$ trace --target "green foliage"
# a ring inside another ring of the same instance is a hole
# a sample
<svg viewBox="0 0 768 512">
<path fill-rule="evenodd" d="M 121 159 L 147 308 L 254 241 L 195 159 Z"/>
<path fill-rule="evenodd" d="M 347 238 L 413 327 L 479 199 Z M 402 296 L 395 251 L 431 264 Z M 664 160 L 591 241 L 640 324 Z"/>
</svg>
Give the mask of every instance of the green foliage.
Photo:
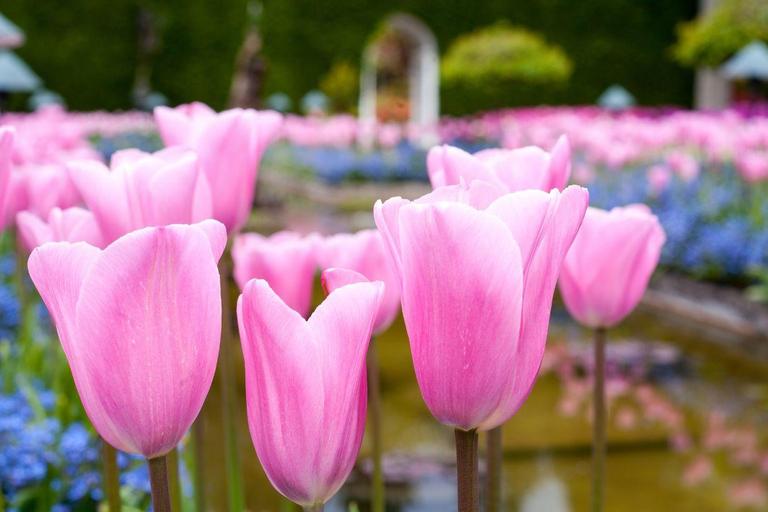
<svg viewBox="0 0 768 512">
<path fill-rule="evenodd" d="M 691 22 L 683 23 L 678 26 L 678 40 L 672 50 L 677 61 L 686 66 L 718 66 L 744 46 L 754 40 L 768 41 L 768 3 L 764 0 L 729 0 L 724 1 L 707 13 L 699 16 Z"/>
<path fill-rule="evenodd" d="M 397 11 L 410 12 L 431 27 L 443 52 L 456 37 L 503 19 L 538 32 L 565 51 L 575 65 L 569 86 L 551 90 L 525 84 L 491 91 L 490 96 L 470 94 L 458 89 L 443 88 L 441 99 L 443 113 L 458 115 L 489 108 L 544 103 L 592 103 L 607 86 L 618 82 L 635 95 L 641 104 L 690 104 L 693 76 L 665 57 L 666 49 L 674 42 L 674 25 L 695 15 L 697 0 L 592 0 L 583 3 L 570 0 L 533 0 L 523 3 L 511 3 L 507 0 L 487 0 L 471 5 L 459 0 L 324 0 L 316 3 L 303 0 L 265 0 L 261 26 L 267 70 L 266 94 L 284 91 L 297 105 L 301 97 L 314 88 L 337 60 L 344 60 L 357 68 L 366 42 L 385 17 Z M 137 15 L 142 6 L 151 11 L 158 22 L 158 48 L 152 62 L 152 87 L 167 95 L 172 105 L 198 99 L 220 109 L 226 105 L 236 55 L 247 23 L 246 0 L 15 0 L 2 3 L 1 12 L 25 31 L 29 42 L 17 52 L 42 77 L 47 88 L 61 94 L 73 109 L 129 108 L 137 58 Z"/>
<path fill-rule="evenodd" d="M 329 99 L 331 103 L 331 108 L 333 112 L 342 113 L 353 113 L 356 104 L 359 87 L 359 71 L 347 61 L 336 61 L 327 74 L 322 77 L 319 82 L 319 88 Z"/>
<path fill-rule="evenodd" d="M 448 88 L 458 86 L 474 89 L 480 93 L 495 85 L 511 85 L 516 83 L 549 85 L 566 83 L 573 72 L 573 64 L 560 48 L 549 44 L 538 34 L 503 21 L 459 37 L 449 47 L 442 61 L 442 73 L 443 85 Z"/>
</svg>

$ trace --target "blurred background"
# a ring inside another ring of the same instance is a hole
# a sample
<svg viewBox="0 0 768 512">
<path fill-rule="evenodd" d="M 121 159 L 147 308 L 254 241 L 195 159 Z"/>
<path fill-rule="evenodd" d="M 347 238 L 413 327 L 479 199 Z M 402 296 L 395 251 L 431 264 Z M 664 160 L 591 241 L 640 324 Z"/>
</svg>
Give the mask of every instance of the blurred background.
<svg viewBox="0 0 768 512">
<path fill-rule="evenodd" d="M 154 107 L 200 101 L 218 110 L 233 107 L 271 108 L 287 114 L 281 137 L 264 156 L 249 230 L 270 233 L 283 229 L 330 234 L 373 227 L 371 204 L 393 196 L 415 198 L 429 191 L 425 160 L 430 145 L 447 142 L 472 152 L 489 147 L 551 146 L 565 133 L 573 146 L 572 182 L 589 187 L 591 204 L 606 208 L 636 202 L 649 204 L 668 233 L 661 265 L 639 310 L 612 335 L 608 355 L 609 435 L 607 510 L 662 512 L 768 510 L 768 184 L 768 3 L 764 0 L 478 0 L 325 0 L 312 2 L 297 0 L 15 0 L 0 4 L 0 124 L 15 124 L 19 133 L 9 205 L 3 216 L 10 234 L 19 210 L 46 217 L 53 206 L 66 207 L 81 203 L 62 168 L 72 158 L 108 160 L 115 151 L 133 146 L 150 151 L 163 147 L 150 112 Z M 0 279 L 0 486 L 9 511 L 95 511 L 103 499 L 97 439 L 82 410 L 46 312 L 24 272 L 25 256 L 12 234 L 3 238 Z M 560 512 L 587 511 L 590 471 L 592 358 L 589 333 L 573 323 L 556 297 L 547 355 L 539 381 L 526 405 L 505 427 L 505 502 L 508 510 Z M 453 433 L 432 419 L 418 392 L 402 318 L 379 341 L 384 399 L 385 470 L 389 512 L 452 511 L 454 498 Z M 242 410 L 240 439 L 249 511 L 278 511 L 281 505 L 258 464 Z M 326 510 L 369 510 L 370 450 L 366 439 L 354 474 Z M 123 501 L 128 510 L 146 510 L 149 489 L 145 466 L 136 458 L 120 454 Z M 212 445 L 206 450 L 206 492 L 210 510 L 226 510 L 221 449 Z M 186 444 L 182 451 L 185 512 L 193 510 L 191 474 L 194 460 Z M 208 430 L 221 433 L 217 390 L 212 392 L 200 418 Z M 31 200 L 36 189 L 50 192 L 44 205 Z"/>
</svg>

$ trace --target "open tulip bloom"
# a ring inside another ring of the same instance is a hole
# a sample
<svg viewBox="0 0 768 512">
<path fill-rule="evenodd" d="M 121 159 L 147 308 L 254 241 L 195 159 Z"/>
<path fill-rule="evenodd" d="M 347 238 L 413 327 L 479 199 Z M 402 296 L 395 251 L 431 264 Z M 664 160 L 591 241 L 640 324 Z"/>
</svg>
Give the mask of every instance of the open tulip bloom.
<svg viewBox="0 0 768 512">
<path fill-rule="evenodd" d="M 87 205 L 95 216 L 107 244 L 127 233 L 144 227 L 174 224 L 190 224 L 211 218 L 212 207 L 210 186 L 200 168 L 197 157 L 193 152 L 175 146 L 150 154 L 134 149 L 119 151 L 112 156 L 110 168 L 98 161 L 81 161 L 68 164 L 72 179 Z"/>
<path fill-rule="evenodd" d="M 547 192 L 530 190 L 508 194 L 487 182 L 478 181 L 441 188 L 413 202 L 398 198 L 374 205 L 374 216 L 395 267 L 402 298 L 402 309 L 410 341 L 417 380 L 427 406 L 439 421 L 456 429 L 459 470 L 459 510 L 477 510 L 476 456 L 477 432 L 492 429 L 506 422 L 520 408 L 533 387 L 543 357 L 553 294 L 561 263 L 580 226 L 588 203 L 588 191 L 578 186 Z M 475 465 L 473 470 L 461 466 L 466 463 Z"/>
<path fill-rule="evenodd" d="M 559 289 L 569 313 L 579 322 L 595 329 L 594 413 L 592 511 L 599 512 L 603 510 L 606 442 L 605 359 L 606 329 L 619 323 L 636 308 L 647 288 L 650 278 L 658 263 L 666 236 L 657 218 L 646 205 L 636 204 L 607 211 L 595 208 L 588 209 L 582 226 L 565 259 L 559 282 Z"/>
<path fill-rule="evenodd" d="M 195 151 L 211 186 L 213 201 L 213 217 L 225 225 L 229 233 L 237 232 L 245 223 L 252 208 L 259 163 L 267 146 L 279 135 L 284 117 L 277 112 L 268 110 L 261 111 L 237 108 L 218 113 L 202 103 L 196 102 L 174 108 L 156 107 L 154 117 L 165 145 L 182 145 Z"/>
<path fill-rule="evenodd" d="M 16 222 L 19 237 L 22 244 L 28 251 L 49 242 L 84 242 L 96 247 L 103 247 L 103 238 L 93 213 L 82 208 L 74 207 L 63 210 L 55 206 L 49 213 L 46 222 L 31 212 L 24 211 L 17 213 Z"/>
<path fill-rule="evenodd" d="M 317 510 L 339 490 L 351 471 L 360 448 L 364 431 L 367 401 L 365 359 L 369 341 L 384 291 L 384 284 L 370 281 L 349 270 L 331 270 L 335 273 L 350 273 L 344 280 L 347 284 L 335 288 L 307 320 L 282 301 L 265 280 L 254 279 L 248 282 L 238 302 L 237 313 L 245 361 L 247 410 L 251 436 L 259 459 L 271 483 L 284 497 L 311 510 Z"/>
<path fill-rule="evenodd" d="M 447 145 L 432 147 L 427 156 L 427 170 L 433 188 L 459 184 L 462 179 L 468 183 L 475 180 L 486 181 L 507 192 L 513 192 L 532 189 L 547 192 L 553 189 L 563 190 L 567 185 L 571 171 L 571 149 L 567 137 L 561 135 L 550 154 L 535 145 L 516 149 L 488 149 L 470 154 L 458 148 Z"/>
<path fill-rule="evenodd" d="M 177 225 L 142 229 L 123 236 L 103 250 L 84 243 L 49 243 L 35 249 L 29 259 L 29 273 L 52 316 L 84 407 L 95 428 L 106 442 L 123 451 L 140 454 L 150 460 L 150 473 L 178 443 L 188 430 L 199 412 L 210 387 L 216 366 L 221 327 L 221 298 L 217 263 L 227 242 L 223 224 L 209 220 L 193 225 Z M 157 503 L 153 480 L 153 501 L 156 511 L 167 510 L 164 503 Z"/>
<path fill-rule="evenodd" d="M 234 278 L 240 289 L 244 290 L 246 284 L 252 279 L 262 279 L 267 281 L 270 286 L 285 303 L 304 317 L 309 315 L 316 268 L 316 248 L 321 239 L 316 233 L 304 236 L 298 233 L 289 231 L 282 231 L 267 237 L 254 233 L 246 233 L 236 236 L 232 248 L 232 256 L 234 264 Z"/>
</svg>

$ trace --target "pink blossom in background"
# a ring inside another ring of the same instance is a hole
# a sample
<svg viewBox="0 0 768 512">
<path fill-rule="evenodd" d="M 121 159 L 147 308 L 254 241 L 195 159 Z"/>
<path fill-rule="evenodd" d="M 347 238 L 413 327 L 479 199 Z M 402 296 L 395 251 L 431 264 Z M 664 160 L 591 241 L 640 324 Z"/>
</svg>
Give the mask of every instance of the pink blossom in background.
<svg viewBox="0 0 768 512">
<path fill-rule="evenodd" d="M 246 284 L 236 307 L 245 362 L 247 411 L 251 437 L 259 459 L 271 483 L 279 492 L 292 501 L 306 507 L 326 502 L 338 491 L 352 470 L 362 442 L 367 408 L 366 353 L 383 291 L 383 283 L 369 281 L 358 275 L 336 279 L 348 283 L 333 290 L 307 321 L 282 301 L 265 280 L 253 279 Z M 333 270 L 337 272 L 355 273 L 345 270 Z"/>
<path fill-rule="evenodd" d="M 13 167 L 11 171 L 6 194 L 3 221 L 5 226 L 14 225 L 16 218 L 16 214 L 21 211 L 29 211 L 42 218 L 46 218 L 51 210 L 55 207 L 64 209 L 77 205 L 81 200 L 79 193 L 69 176 L 64 166 L 60 164 L 28 164 Z"/>
<path fill-rule="evenodd" d="M 107 244 L 127 233 L 145 227 L 181 223 L 190 224 L 211 218 L 212 212 L 210 187 L 200 167 L 195 153 L 180 147 L 170 147 L 152 154 L 133 149 L 118 151 L 113 155 L 110 167 L 95 161 L 70 162 L 69 169 L 72 180 L 89 208 L 94 214 Z"/>
<path fill-rule="evenodd" d="M 607 211 L 590 207 L 579 232 L 564 261 L 559 281 L 559 289 L 569 313 L 581 324 L 591 327 L 612 327 L 622 321 L 638 304 L 658 263 L 662 246 L 667 238 L 657 219 L 646 205 L 632 205 Z"/>
<path fill-rule="evenodd" d="M 472 155 L 454 147 L 445 145 L 432 148 L 427 155 L 427 168 L 433 188 L 449 185 L 457 185 L 462 178 L 468 183 L 474 180 L 486 181 L 509 192 L 532 189 L 548 192 L 553 189 L 563 190 L 570 177 L 571 166 L 570 159 L 571 151 L 567 138 L 561 137 L 550 154 L 535 146 L 510 150 L 500 149 L 487 149 Z"/>
<path fill-rule="evenodd" d="M 768 177 L 768 150 L 765 151 L 747 151 L 736 155 L 735 160 L 736 169 L 742 178 L 749 183 L 765 182 Z"/>
<path fill-rule="evenodd" d="M 668 154 L 666 158 L 666 163 L 673 172 L 686 182 L 690 182 L 698 177 L 700 170 L 699 163 L 693 155 L 682 150 L 675 150 Z"/>
<path fill-rule="evenodd" d="M 387 330 L 396 317 L 400 307 L 400 298 L 396 276 L 390 262 L 381 236 L 377 230 L 365 230 L 352 234 L 339 234 L 327 237 L 317 244 L 317 261 L 321 270 L 337 267 L 352 270 L 361 274 L 371 281 L 382 281 L 385 285 L 382 303 L 374 328 L 374 333 L 379 334 Z"/>
<path fill-rule="evenodd" d="M 50 312 L 56 327 L 84 407 L 95 428 L 106 441 L 117 449 L 151 458 L 165 455 L 179 443 L 199 413 L 212 381 L 218 354 L 221 329 L 221 297 L 217 262 L 226 246 L 226 231 L 220 223 L 210 220 L 198 224 L 147 228 L 127 234 L 102 250 L 84 243 L 49 243 L 35 249 L 29 259 L 29 273 Z"/>
<path fill-rule="evenodd" d="M 647 177 L 649 185 L 654 194 L 658 195 L 664 191 L 670 184 L 672 180 L 672 174 L 668 168 L 662 165 L 656 165 L 649 168 L 647 172 Z"/>
<path fill-rule="evenodd" d="M 424 399 L 432 414 L 442 423 L 463 430 L 489 430 L 504 423 L 519 409 L 531 391 L 542 362 L 553 293 L 560 265 L 581 223 L 588 201 L 588 191 L 576 186 L 547 193 L 536 190 L 507 194 L 487 182 L 475 181 L 470 184 L 442 187 L 413 202 L 398 198 L 375 203 L 374 217 L 396 271 L 417 379 Z"/>
<path fill-rule="evenodd" d="M 282 231 L 268 237 L 253 233 L 246 233 L 236 236 L 232 249 L 234 268 L 233 275 L 239 287 L 242 291 L 251 279 L 264 279 L 280 298 L 290 307 L 306 318 L 309 314 L 316 267 L 316 251 L 321 239 L 316 233 L 305 236 L 289 231 Z"/>
<path fill-rule="evenodd" d="M 714 467 L 710 458 L 704 455 L 700 455 L 693 460 L 685 469 L 683 475 L 683 481 L 686 486 L 697 486 L 709 480 L 713 475 L 714 471 Z"/>
<path fill-rule="evenodd" d="M 251 212 L 260 160 L 267 146 L 279 135 L 283 119 L 282 115 L 273 111 L 258 111 L 251 109 L 233 109 L 218 113 L 201 103 L 194 103 L 173 108 L 157 107 L 154 114 L 158 129 L 166 145 L 183 145 L 195 151 L 212 190 L 213 217 L 223 223 L 231 234 L 242 228 Z"/>
<path fill-rule="evenodd" d="M 29 252 L 42 245 L 49 242 L 85 242 L 93 246 L 101 248 L 105 245 L 95 217 L 92 212 L 78 207 L 73 207 L 63 210 L 55 206 L 49 213 L 45 220 L 30 212 L 24 211 L 18 213 L 16 221 L 18 235 L 23 247 Z"/>
</svg>

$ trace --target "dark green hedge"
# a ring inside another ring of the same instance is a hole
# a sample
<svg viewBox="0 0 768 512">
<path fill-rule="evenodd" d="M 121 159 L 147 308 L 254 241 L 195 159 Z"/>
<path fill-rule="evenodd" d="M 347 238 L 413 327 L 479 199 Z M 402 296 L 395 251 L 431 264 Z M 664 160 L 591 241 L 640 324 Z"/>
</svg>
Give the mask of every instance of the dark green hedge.
<svg viewBox="0 0 768 512">
<path fill-rule="evenodd" d="M 480 109 L 538 103 L 592 103 L 609 84 L 618 83 L 630 90 L 642 104 L 690 104 L 692 92 L 692 74 L 671 62 L 668 49 L 674 41 L 676 23 L 694 17 L 697 0 L 529 0 L 525 2 L 443 0 L 264 0 L 263 30 L 268 70 L 267 92 L 284 91 L 296 101 L 314 87 L 336 59 L 345 59 L 357 63 L 367 38 L 382 18 L 395 11 L 411 11 L 434 30 L 442 52 L 455 37 L 502 18 L 544 33 L 548 41 L 561 46 L 576 64 L 570 85 L 555 91 L 528 89 L 492 91 L 482 95 L 468 95 L 458 90 L 443 90 L 443 113 L 460 114 Z M 128 108 L 136 60 L 136 17 L 140 4 L 153 9 L 160 21 L 161 46 L 152 66 L 154 87 L 167 95 L 173 104 L 198 99 L 220 108 L 225 104 L 235 59 L 245 24 L 245 0 L 17 0 L 3 3 L 2 13 L 26 30 L 29 43 L 18 52 L 45 81 L 48 87 L 62 94 L 73 109 Z"/>
</svg>

